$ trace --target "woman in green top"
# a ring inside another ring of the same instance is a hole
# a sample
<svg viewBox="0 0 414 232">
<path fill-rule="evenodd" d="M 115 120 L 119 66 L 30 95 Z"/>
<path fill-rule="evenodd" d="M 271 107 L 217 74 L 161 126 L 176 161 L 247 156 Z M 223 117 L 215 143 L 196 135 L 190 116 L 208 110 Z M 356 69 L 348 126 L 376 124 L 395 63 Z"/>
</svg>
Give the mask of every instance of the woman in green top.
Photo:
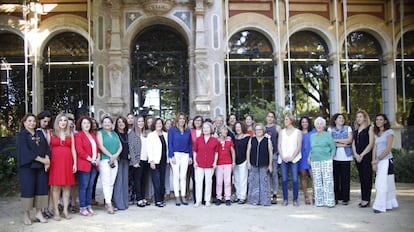
<svg viewBox="0 0 414 232">
<path fill-rule="evenodd" d="M 107 211 L 109 214 L 113 214 L 114 212 L 111 201 L 112 201 L 113 188 L 117 173 L 118 165 L 118 158 L 122 150 L 121 142 L 117 134 L 113 129 L 113 119 L 109 116 L 104 116 L 101 123 L 102 125 L 102 129 L 98 131 L 97 136 L 99 148 L 101 152 L 101 159 L 99 163 L 100 173 L 100 177 L 102 181 L 103 192 L 105 200 Z"/>
<path fill-rule="evenodd" d="M 326 120 L 321 117 L 317 117 L 315 123 L 316 133 L 311 135 L 311 149 L 310 154 L 308 160 L 311 164 L 313 175 L 313 181 L 315 192 L 315 205 L 319 207 L 325 206 L 330 207 L 334 207 L 335 203 L 334 187 L 333 176 L 333 163 L 332 158 L 335 154 L 336 150 L 335 144 L 332 137 L 329 133 L 324 130 L 326 125 Z"/>
</svg>

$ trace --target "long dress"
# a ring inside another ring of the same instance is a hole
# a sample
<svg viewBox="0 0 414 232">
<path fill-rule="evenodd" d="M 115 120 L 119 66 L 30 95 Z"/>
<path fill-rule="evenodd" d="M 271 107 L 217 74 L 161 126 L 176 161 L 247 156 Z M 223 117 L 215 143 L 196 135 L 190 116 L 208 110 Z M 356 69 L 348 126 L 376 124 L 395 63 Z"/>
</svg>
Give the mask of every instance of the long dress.
<svg viewBox="0 0 414 232">
<path fill-rule="evenodd" d="M 75 185 L 75 179 L 73 171 L 73 160 L 71 148 L 71 144 L 72 142 L 71 137 L 66 137 L 65 140 L 61 140 L 58 136 L 52 136 L 50 144 L 51 150 L 51 158 L 49 180 L 49 185 L 56 186 L 60 186 Z"/>
</svg>

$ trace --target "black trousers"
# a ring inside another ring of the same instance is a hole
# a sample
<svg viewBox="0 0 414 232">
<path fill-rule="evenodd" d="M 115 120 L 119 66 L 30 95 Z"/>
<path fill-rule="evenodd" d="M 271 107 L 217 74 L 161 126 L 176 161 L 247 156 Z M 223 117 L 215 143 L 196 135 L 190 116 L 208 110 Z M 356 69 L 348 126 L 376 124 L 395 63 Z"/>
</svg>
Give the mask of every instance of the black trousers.
<svg viewBox="0 0 414 232">
<path fill-rule="evenodd" d="M 334 159 L 333 164 L 334 188 L 335 196 L 335 200 L 341 200 L 347 203 L 350 199 L 350 169 L 351 161 L 335 161 Z"/>
<path fill-rule="evenodd" d="M 360 163 L 356 162 L 357 170 L 358 170 L 361 189 L 361 198 L 363 201 L 367 201 L 369 202 L 371 198 L 371 194 L 373 181 L 373 174 L 371 162 L 372 162 L 372 155 L 373 154 L 369 153 L 365 155 Z"/>
<path fill-rule="evenodd" d="M 145 178 L 141 178 L 143 177 L 143 171 L 144 167 L 142 166 L 136 168 L 132 166 L 133 178 L 133 183 L 135 196 L 135 200 L 137 201 L 142 200 L 145 198 L 145 194 L 144 189 L 145 191 L 144 185 L 143 187 L 141 182 Z"/>
<path fill-rule="evenodd" d="M 48 183 L 48 173 L 45 172 L 44 168 L 36 168 L 24 167 L 20 167 L 18 170 L 19 182 L 20 186 L 21 198 L 32 198 L 35 196 L 47 196 L 49 188 Z"/>
<path fill-rule="evenodd" d="M 165 188 L 165 177 L 166 167 L 166 163 L 161 161 L 160 164 L 155 164 L 156 168 L 155 169 L 151 169 L 151 176 L 153 184 L 154 192 L 154 198 L 156 203 L 163 202 L 164 202 Z"/>
</svg>

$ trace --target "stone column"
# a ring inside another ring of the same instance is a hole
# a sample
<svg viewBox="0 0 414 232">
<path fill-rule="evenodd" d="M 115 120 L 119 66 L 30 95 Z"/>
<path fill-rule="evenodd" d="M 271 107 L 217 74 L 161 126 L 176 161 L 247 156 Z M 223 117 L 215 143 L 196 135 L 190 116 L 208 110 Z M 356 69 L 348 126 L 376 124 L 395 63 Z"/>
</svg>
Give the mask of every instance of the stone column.
<svg viewBox="0 0 414 232">
<path fill-rule="evenodd" d="M 340 57 L 338 57 L 336 52 L 334 51 L 333 53 L 329 54 L 329 93 L 330 111 L 330 115 L 332 115 L 336 113 L 341 112 L 341 103 L 342 105 L 341 98 L 341 80 L 340 61 Z"/>
<path fill-rule="evenodd" d="M 281 107 L 284 108 L 285 106 L 285 98 L 284 79 L 284 63 L 283 58 L 285 57 L 286 53 L 287 52 L 282 52 L 280 53 L 280 57 L 278 57 L 278 53 L 277 52 L 273 54 L 273 58 L 275 62 L 274 69 L 274 76 L 275 102 L 275 108 Z"/>
<path fill-rule="evenodd" d="M 120 6 L 120 1 L 110 1 L 111 9 L 111 28 L 110 35 L 109 54 L 108 77 L 110 85 L 110 97 L 107 102 L 110 113 L 116 115 L 121 115 L 123 112 L 123 108 L 125 104 L 122 98 L 123 73 L 124 71 L 122 67 L 121 37 L 120 32 L 121 25 L 120 24 L 121 11 Z"/>
<path fill-rule="evenodd" d="M 43 74 L 43 70 L 41 69 L 43 61 L 43 57 L 41 55 L 37 55 L 37 57 L 31 56 L 29 57 L 29 61 L 32 65 L 32 93 L 31 95 L 33 96 L 32 101 L 32 113 L 36 114 L 42 111 L 44 107 L 44 97 Z"/>
<path fill-rule="evenodd" d="M 195 11 L 196 20 L 195 25 L 196 29 L 195 32 L 195 62 L 194 66 L 195 70 L 196 97 L 193 103 L 195 107 L 196 114 L 204 115 L 210 117 L 211 113 L 211 98 L 209 95 L 211 87 L 212 88 L 211 84 L 210 75 L 210 68 L 208 62 L 207 56 L 205 28 L 204 23 L 205 10 L 204 5 L 204 0 L 195 0 Z"/>
</svg>

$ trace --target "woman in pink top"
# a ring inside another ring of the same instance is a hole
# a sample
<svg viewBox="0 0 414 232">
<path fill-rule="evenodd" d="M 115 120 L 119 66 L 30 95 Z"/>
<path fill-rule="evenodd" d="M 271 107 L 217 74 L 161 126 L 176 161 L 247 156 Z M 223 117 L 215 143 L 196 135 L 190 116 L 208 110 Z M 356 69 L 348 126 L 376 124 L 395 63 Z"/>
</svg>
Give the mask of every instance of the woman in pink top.
<svg viewBox="0 0 414 232">
<path fill-rule="evenodd" d="M 231 175 L 232 171 L 235 166 L 235 153 L 234 146 L 233 142 L 230 137 L 227 136 L 228 130 L 226 127 L 222 127 L 219 131 L 219 137 L 218 139 L 220 143 L 220 148 L 218 152 L 218 156 L 216 172 L 216 205 L 220 205 L 223 199 L 222 200 L 223 180 L 224 182 L 224 192 L 225 202 L 227 206 L 231 206 L 230 196 L 231 198 Z"/>
</svg>

